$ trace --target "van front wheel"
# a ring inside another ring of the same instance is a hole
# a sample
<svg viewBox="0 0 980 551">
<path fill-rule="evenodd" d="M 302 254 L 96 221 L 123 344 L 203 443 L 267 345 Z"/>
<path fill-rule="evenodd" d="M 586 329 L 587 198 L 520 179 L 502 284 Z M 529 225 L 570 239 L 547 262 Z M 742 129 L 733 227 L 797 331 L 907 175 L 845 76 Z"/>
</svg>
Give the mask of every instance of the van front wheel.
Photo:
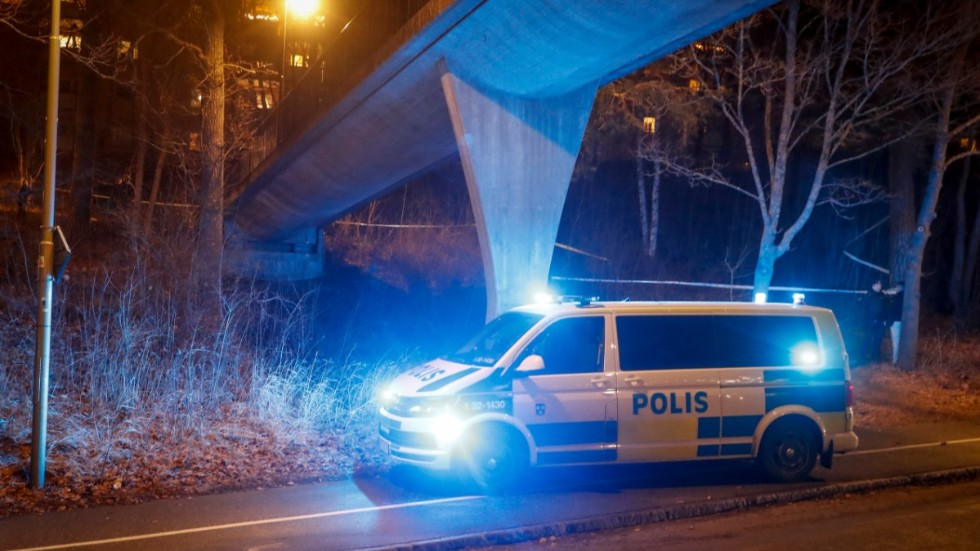
<svg viewBox="0 0 980 551">
<path fill-rule="evenodd" d="M 775 422 L 766 432 L 760 445 L 758 460 L 765 473 L 771 480 L 779 482 L 794 482 L 804 480 L 814 468 L 820 451 L 813 431 L 807 426 L 796 420 L 787 419 Z"/>
<path fill-rule="evenodd" d="M 512 431 L 496 427 L 488 427 L 477 432 L 468 443 L 468 449 L 462 453 L 470 479 L 484 491 L 494 492 L 513 488 L 524 474 L 528 465 L 528 450 L 521 437 Z"/>
</svg>

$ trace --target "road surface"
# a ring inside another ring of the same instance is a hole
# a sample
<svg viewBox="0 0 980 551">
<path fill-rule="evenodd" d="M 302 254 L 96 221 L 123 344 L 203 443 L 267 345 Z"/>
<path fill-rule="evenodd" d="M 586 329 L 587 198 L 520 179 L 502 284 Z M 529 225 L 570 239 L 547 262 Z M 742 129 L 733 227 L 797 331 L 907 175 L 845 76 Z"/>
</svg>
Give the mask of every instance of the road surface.
<svg viewBox="0 0 980 551">
<path fill-rule="evenodd" d="M 751 466 L 745 463 L 661 465 L 541 471 L 521 494 L 489 497 L 469 494 L 439 481 L 420 481 L 413 471 L 400 469 L 387 478 L 357 478 L 353 480 L 174 500 L 164 500 L 132 506 L 108 507 L 0 519 L 0 549 L 199 550 L 230 549 L 340 549 L 385 548 L 444 549 L 528 540 L 572 531 L 632 525 L 671 518 L 682 518 L 769 503 L 906 484 L 908 475 L 958 469 L 975 478 L 980 469 L 980 422 L 958 422 L 918 426 L 889 432 L 863 432 L 861 450 L 838 458 L 832 470 L 817 469 L 811 482 L 787 485 L 765 483 Z"/>
<path fill-rule="evenodd" d="M 565 551 L 601 549 L 669 549 L 673 551 L 699 551 L 707 549 L 753 550 L 757 551 L 894 549 L 901 550 L 942 549 L 946 551 L 974 551 L 980 540 L 980 480 L 937 486 L 908 486 L 861 494 L 847 494 L 833 498 L 761 508 L 719 515 L 560 537 L 549 537 L 520 544 L 491 547 L 485 551 L 533 551 L 559 548 Z"/>
</svg>

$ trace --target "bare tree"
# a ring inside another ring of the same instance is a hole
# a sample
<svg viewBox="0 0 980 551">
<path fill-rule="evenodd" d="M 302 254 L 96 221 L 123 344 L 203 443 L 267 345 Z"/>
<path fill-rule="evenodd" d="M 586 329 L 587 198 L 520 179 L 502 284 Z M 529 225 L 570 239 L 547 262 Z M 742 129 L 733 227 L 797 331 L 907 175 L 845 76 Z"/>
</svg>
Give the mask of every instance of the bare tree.
<svg viewBox="0 0 980 551">
<path fill-rule="evenodd" d="M 21 32 L 24 22 L 29 20 L 39 24 L 39 19 L 42 15 L 37 8 L 31 9 L 18 3 L 0 2 L 0 35 L 4 42 L 4 54 L 0 59 L 0 118 L 16 163 L 16 177 L 19 184 L 31 186 L 39 177 L 43 169 L 44 121 L 40 114 L 44 112 L 45 98 L 36 92 L 44 87 L 44 72 L 31 67 L 45 67 L 45 51 L 40 42 L 32 40 Z"/>
<path fill-rule="evenodd" d="M 175 0 L 156 4 L 142 3 L 137 5 L 115 2 L 114 9 L 132 23 L 135 43 L 142 49 L 131 84 L 136 100 L 136 126 L 134 164 L 134 207 L 132 211 L 134 226 L 150 230 L 165 171 L 170 164 L 194 196 L 196 205 L 196 234 L 186 296 L 188 308 L 184 314 L 212 316 L 220 314 L 221 256 L 224 243 L 223 216 L 226 161 L 242 143 L 247 143 L 253 125 L 248 113 L 233 113 L 230 127 L 227 121 L 232 104 L 227 96 L 240 92 L 228 82 L 236 83 L 236 75 L 249 69 L 230 61 L 225 36 L 239 19 L 242 4 L 233 0 Z M 138 206 L 148 194 L 150 205 L 145 211 Z M 147 191 L 146 180 L 152 162 L 152 178 Z M 199 127 L 189 128 L 191 121 L 198 121 Z"/>
<path fill-rule="evenodd" d="M 799 0 L 791 0 L 766 13 L 752 17 L 674 55 L 676 72 L 698 83 L 696 91 L 715 103 L 744 145 L 747 177 L 736 176 L 716 161 L 696 166 L 681 159 L 665 159 L 667 168 L 696 182 L 720 185 L 751 199 L 758 205 L 762 226 L 754 278 L 754 292 L 768 292 L 777 260 L 791 250 L 792 243 L 809 221 L 816 207 L 825 204 L 842 209 L 878 199 L 881 191 L 862 180 L 838 180 L 829 176 L 835 168 L 866 157 L 887 146 L 893 140 L 880 138 L 895 117 L 913 105 L 921 94 L 916 88 L 901 85 L 910 66 L 942 49 L 949 37 L 942 29 L 930 28 L 916 19 L 893 14 L 874 0 L 821 0 L 803 5 Z M 811 154 L 816 160 L 811 176 L 789 179 L 790 162 Z M 798 205 L 792 197 L 803 197 Z"/>
<path fill-rule="evenodd" d="M 223 228 L 223 217 L 225 142 L 225 34 L 227 3 L 220 0 L 206 0 L 199 8 L 205 22 L 205 41 L 200 53 L 203 71 L 201 148 L 202 152 L 200 182 L 198 201 L 200 208 L 199 231 L 195 256 L 194 282 L 201 305 L 206 309 L 219 313 L 221 285 L 221 253 L 224 245 Z"/>
<path fill-rule="evenodd" d="M 947 287 L 947 293 L 958 323 L 965 324 L 971 322 L 975 315 L 969 307 L 973 296 L 973 283 L 976 272 L 977 260 L 980 255 L 980 201 L 976 204 L 971 226 L 967 212 L 967 191 L 971 174 L 971 157 L 964 158 L 956 189 L 955 212 L 954 258 Z M 962 149 L 977 149 L 977 139 L 965 136 L 959 145 Z"/>
<path fill-rule="evenodd" d="M 151 202 L 156 202 L 165 174 L 176 174 L 196 200 L 194 252 L 183 257 L 190 260 L 190 273 L 183 288 L 187 307 L 184 314 L 215 319 L 221 312 L 221 257 L 224 244 L 223 219 L 226 162 L 248 139 L 254 126 L 247 111 L 231 113 L 231 123 L 226 119 L 235 106 L 227 98 L 236 93 L 236 76 L 249 69 L 234 62 L 225 38 L 249 23 L 243 12 L 245 4 L 236 0 L 168 0 L 136 3 L 117 0 L 92 0 L 72 3 L 72 47 L 62 48 L 62 56 L 91 73 L 79 95 L 90 100 L 96 97 L 95 88 L 100 80 L 127 87 L 134 97 L 135 126 L 132 174 L 135 196 L 131 227 L 149 229 L 152 222 L 152 207 L 144 212 L 138 207 L 148 190 Z M 103 124 L 90 105 L 77 111 L 75 143 L 87 146 L 73 150 L 73 201 L 78 227 L 87 222 L 92 189 L 96 124 Z M 0 2 L 0 24 L 29 42 L 47 40 L 39 23 L 48 17 L 43 10 L 19 8 L 37 3 L 16 3 L 16 9 Z M 244 32 L 238 35 L 242 42 L 255 38 Z M 44 143 L 38 139 L 20 143 Z M 19 136 L 26 127 L 18 125 Z M 146 178 L 152 178 L 147 191 Z M 123 59 L 121 52 L 131 52 Z"/>
<path fill-rule="evenodd" d="M 916 226 L 909 242 L 904 273 L 905 294 L 903 301 L 903 316 L 897 365 L 904 370 L 912 370 L 916 367 L 922 271 L 925 251 L 937 213 L 936 208 L 946 172 L 952 164 L 976 155 L 980 152 L 971 147 L 950 151 L 952 138 L 964 135 L 980 126 L 980 96 L 977 84 L 980 79 L 980 73 L 970 54 L 975 52 L 975 43 L 980 33 L 975 24 L 977 7 L 966 4 L 955 4 L 948 14 L 947 27 L 959 33 L 951 37 L 947 51 L 931 60 L 928 70 L 933 73 L 938 66 L 944 79 L 933 98 L 933 146 L 928 178 L 916 220 Z"/>
<path fill-rule="evenodd" d="M 104 112 L 98 111 L 97 104 L 106 110 L 104 99 L 106 90 L 112 86 L 130 86 L 128 72 L 131 60 L 120 56 L 122 40 L 119 34 L 109 30 L 112 24 L 109 7 L 113 0 L 62 1 L 61 36 L 63 44 L 60 52 L 67 75 L 78 85 L 74 90 L 74 117 L 65 119 L 60 129 L 70 136 L 71 154 L 68 160 L 71 197 L 72 228 L 80 230 L 86 227 L 90 218 L 93 190 L 97 169 L 99 153 L 97 132 L 107 119 Z M 0 6 L 0 26 L 24 42 L 33 44 L 35 48 L 45 51 L 48 40 L 50 15 L 45 2 L 2 2 Z M 14 117 L 42 121 L 43 105 L 39 107 L 26 106 Z M 20 65 L 16 72 L 32 73 L 29 67 L 42 67 L 47 64 L 40 61 L 30 62 L 18 57 L 10 62 Z M 33 83 L 32 89 L 25 92 L 36 97 L 38 90 L 43 90 L 43 83 Z M 39 148 L 43 143 L 43 137 L 35 140 Z"/>
<path fill-rule="evenodd" d="M 70 162 L 71 226 L 73 233 L 82 231 L 88 227 L 92 212 L 92 200 L 95 187 L 97 158 L 97 119 L 101 118 L 97 108 L 100 89 L 104 89 L 98 72 L 82 68 L 77 83 L 77 91 L 75 95 L 75 113 L 73 125 L 72 152 Z M 101 1 L 91 1 L 76 7 L 76 15 L 88 22 L 77 30 L 75 36 L 78 47 L 68 50 L 79 55 L 68 58 L 74 63 L 92 64 L 100 43 L 101 28 L 103 20 L 100 16 L 105 3 Z"/>
<path fill-rule="evenodd" d="M 663 73 L 664 65 L 653 65 L 603 87 L 596 98 L 591 121 L 584 140 L 583 151 L 592 152 L 591 166 L 595 166 L 600 158 L 607 155 L 619 157 L 625 154 L 635 157 L 637 198 L 640 232 L 644 254 L 651 259 L 655 256 L 659 232 L 659 201 L 663 175 L 661 156 L 652 153 L 667 149 L 676 150 L 688 145 L 706 117 L 709 106 L 670 81 L 670 75 Z"/>
<path fill-rule="evenodd" d="M 17 162 L 17 176 L 20 183 L 30 186 L 39 177 L 43 167 L 43 153 L 44 133 L 43 120 L 35 116 L 28 116 L 43 110 L 43 99 L 22 89 L 12 87 L 3 82 L 0 86 L 0 111 L 7 124 L 7 129 Z"/>
</svg>

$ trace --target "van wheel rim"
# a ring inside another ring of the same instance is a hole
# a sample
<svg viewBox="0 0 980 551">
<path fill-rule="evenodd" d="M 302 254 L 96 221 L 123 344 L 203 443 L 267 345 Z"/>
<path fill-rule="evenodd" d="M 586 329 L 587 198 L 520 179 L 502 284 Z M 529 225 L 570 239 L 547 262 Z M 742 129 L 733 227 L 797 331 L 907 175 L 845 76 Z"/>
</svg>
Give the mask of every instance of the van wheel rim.
<svg viewBox="0 0 980 551">
<path fill-rule="evenodd" d="M 776 454 L 776 459 L 779 465 L 783 468 L 790 471 L 795 471 L 802 467 L 806 462 L 807 452 L 805 443 L 795 435 L 788 435 L 778 447 Z"/>
</svg>

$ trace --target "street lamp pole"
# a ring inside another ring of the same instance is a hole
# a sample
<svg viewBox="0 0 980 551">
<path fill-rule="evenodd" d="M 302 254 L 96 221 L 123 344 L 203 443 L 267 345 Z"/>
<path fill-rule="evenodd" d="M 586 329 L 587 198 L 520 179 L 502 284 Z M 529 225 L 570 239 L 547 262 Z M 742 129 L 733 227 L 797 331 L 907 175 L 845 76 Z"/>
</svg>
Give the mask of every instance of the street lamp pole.
<svg viewBox="0 0 980 551">
<path fill-rule="evenodd" d="M 284 0 L 283 5 L 282 36 L 281 82 L 280 85 L 280 107 L 286 94 L 286 78 L 287 56 L 287 31 L 289 7 L 289 0 Z"/>
<path fill-rule="evenodd" d="M 31 487 L 43 489 L 46 463 L 48 391 L 50 359 L 51 321 L 51 307 L 54 279 L 54 267 L 55 229 L 54 224 L 59 82 L 60 74 L 60 1 L 54 0 L 51 4 L 51 26 L 49 38 L 49 59 L 47 93 L 46 131 L 42 219 L 38 266 L 38 289 L 39 297 L 33 389 L 33 421 L 32 428 Z"/>
<path fill-rule="evenodd" d="M 286 94 L 286 74 L 287 52 L 287 40 L 286 36 L 289 7 L 289 0 L 283 0 L 282 13 L 282 24 L 281 28 L 282 38 L 282 45 L 280 75 L 279 101 L 276 107 L 276 133 L 277 137 L 276 146 L 280 145 L 284 141 L 283 122 L 283 115 L 284 101 Z"/>
</svg>

